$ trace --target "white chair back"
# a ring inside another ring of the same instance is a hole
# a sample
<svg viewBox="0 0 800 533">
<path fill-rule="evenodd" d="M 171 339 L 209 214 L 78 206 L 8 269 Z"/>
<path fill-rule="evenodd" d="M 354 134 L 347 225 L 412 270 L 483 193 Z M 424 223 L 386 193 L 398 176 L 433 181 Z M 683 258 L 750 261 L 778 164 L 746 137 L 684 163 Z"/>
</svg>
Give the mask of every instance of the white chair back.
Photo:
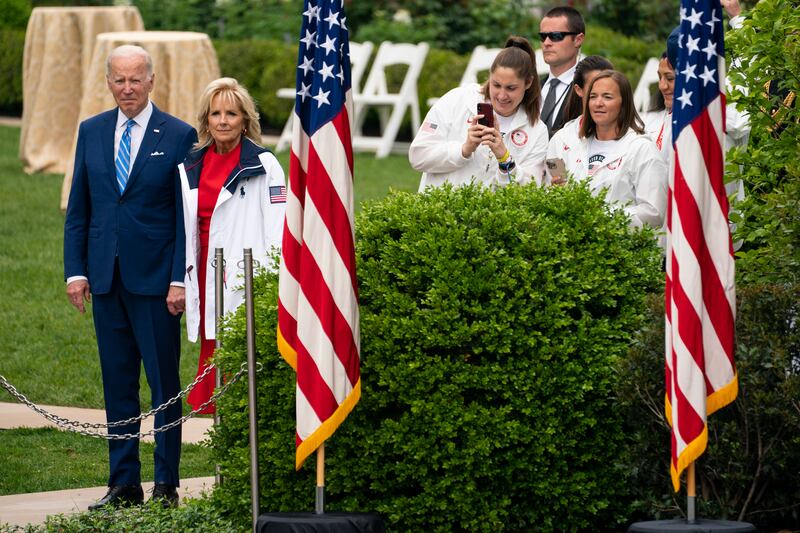
<svg viewBox="0 0 800 533">
<path fill-rule="evenodd" d="M 360 91 L 361 79 L 371 56 L 374 46 L 369 40 L 362 43 L 353 42 L 349 43 L 350 53 L 351 75 L 351 84 L 354 95 Z"/>
<path fill-rule="evenodd" d="M 644 68 L 641 76 L 633 94 L 634 104 L 636 109 L 640 114 L 647 111 L 649 107 L 651 98 L 651 92 L 650 88 L 653 83 L 658 83 L 658 65 L 660 60 L 656 58 L 649 58 Z"/>
<path fill-rule="evenodd" d="M 360 94 L 354 94 L 355 116 L 355 136 L 353 142 L 354 150 L 374 150 L 378 158 L 387 156 L 393 148 L 398 131 L 406 110 L 411 109 L 411 120 L 413 131 L 417 131 L 421 124 L 418 97 L 417 82 L 430 46 L 426 43 L 413 44 L 384 41 L 380 45 L 366 81 Z M 381 120 L 382 134 L 378 137 L 367 137 L 360 135 L 361 125 L 368 107 L 377 107 Z M 398 92 L 390 92 L 387 80 L 387 68 L 404 64 L 407 68 Z"/>
<path fill-rule="evenodd" d="M 474 48 L 460 82 L 460 86 L 468 85 L 474 83 L 479 83 L 484 80 L 478 78 L 479 74 L 490 69 L 495 58 L 502 48 L 488 48 L 482 45 L 479 45 Z"/>
</svg>

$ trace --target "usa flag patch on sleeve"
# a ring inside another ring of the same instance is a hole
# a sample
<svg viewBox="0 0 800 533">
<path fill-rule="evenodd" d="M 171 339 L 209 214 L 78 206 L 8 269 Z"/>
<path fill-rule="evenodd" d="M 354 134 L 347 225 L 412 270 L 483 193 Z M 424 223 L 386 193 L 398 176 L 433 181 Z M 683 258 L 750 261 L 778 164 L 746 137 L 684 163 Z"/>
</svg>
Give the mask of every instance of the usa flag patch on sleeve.
<svg viewBox="0 0 800 533">
<path fill-rule="evenodd" d="M 280 203 L 286 203 L 286 187 L 282 185 L 283 186 L 269 186 L 269 198 L 271 204 Z"/>
</svg>

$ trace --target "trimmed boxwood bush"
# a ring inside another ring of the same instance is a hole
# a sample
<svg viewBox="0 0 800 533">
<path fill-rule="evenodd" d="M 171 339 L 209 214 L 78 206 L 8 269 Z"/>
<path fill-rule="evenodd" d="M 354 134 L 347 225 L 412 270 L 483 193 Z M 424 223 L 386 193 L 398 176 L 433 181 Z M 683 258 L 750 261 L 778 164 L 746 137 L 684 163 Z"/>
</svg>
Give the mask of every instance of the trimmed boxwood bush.
<svg viewBox="0 0 800 533">
<path fill-rule="evenodd" d="M 612 212 L 583 186 L 548 189 L 514 186 L 493 192 L 477 187 L 435 189 L 420 195 L 396 193 L 377 203 L 365 205 L 357 219 L 356 230 L 361 311 L 362 400 L 326 446 L 328 510 L 381 513 L 391 531 L 520 531 L 609 530 L 627 518 L 625 467 L 619 460 L 622 445 L 621 416 L 614 406 L 614 391 L 620 378 L 615 369 L 643 318 L 643 294 L 660 286 L 660 258 L 651 232 L 631 233 L 623 213 Z M 294 374 L 275 351 L 277 278 L 264 273 L 256 278 L 257 349 L 263 366 L 258 385 L 259 448 L 262 508 L 271 511 L 313 510 L 313 459 L 298 472 L 294 471 Z M 213 495 L 224 509 L 246 521 L 249 498 L 246 387 L 236 386 L 218 403 L 224 424 L 211 436 L 216 459 L 222 466 L 225 483 Z M 244 358 L 244 320 L 242 307 L 229 323 L 218 358 L 226 372 L 236 372 Z"/>
</svg>

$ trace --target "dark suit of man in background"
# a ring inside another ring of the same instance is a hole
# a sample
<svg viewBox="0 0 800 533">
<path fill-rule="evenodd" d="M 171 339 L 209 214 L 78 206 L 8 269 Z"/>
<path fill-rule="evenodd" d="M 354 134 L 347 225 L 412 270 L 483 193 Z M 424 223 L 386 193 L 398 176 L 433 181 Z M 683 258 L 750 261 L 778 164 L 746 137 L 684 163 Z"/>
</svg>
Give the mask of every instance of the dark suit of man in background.
<svg viewBox="0 0 800 533">
<path fill-rule="evenodd" d="M 85 302 L 93 298 L 93 314 L 102 371 L 107 422 L 123 420 L 140 415 L 139 380 L 142 362 L 151 390 L 153 407 L 161 404 L 179 392 L 180 314 L 184 309 L 184 236 L 179 185 L 175 170 L 197 138 L 195 130 L 187 124 L 157 109 L 148 99 L 154 83 L 152 60 L 143 48 L 126 45 L 113 50 L 107 61 L 107 84 L 119 107 L 88 119 L 80 125 L 72 186 L 66 215 L 64 245 L 65 275 L 69 300 L 80 312 L 85 312 Z M 143 502 L 138 439 L 109 441 L 109 493 L 89 509 L 106 505 L 135 504 Z M 156 434 L 154 498 L 169 506 L 178 502 L 181 427 Z M 155 417 L 155 428 L 181 417 L 181 401 Z M 138 422 L 109 430 L 115 434 L 138 433 Z"/>
<path fill-rule="evenodd" d="M 572 83 L 585 31 L 585 24 L 579 12 L 571 7 L 562 6 L 552 8 L 545 14 L 540 23 L 540 38 L 544 62 L 549 66 L 549 74 L 542 79 L 542 99 L 541 119 L 547 126 L 550 137 L 564 125 L 563 112 L 567 94 Z"/>
</svg>

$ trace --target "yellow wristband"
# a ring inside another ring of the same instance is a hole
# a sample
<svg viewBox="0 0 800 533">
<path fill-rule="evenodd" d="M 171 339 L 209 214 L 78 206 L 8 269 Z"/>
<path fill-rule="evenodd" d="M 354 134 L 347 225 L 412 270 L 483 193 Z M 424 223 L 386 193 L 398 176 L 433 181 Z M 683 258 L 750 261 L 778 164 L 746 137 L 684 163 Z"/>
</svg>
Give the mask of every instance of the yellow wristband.
<svg viewBox="0 0 800 533">
<path fill-rule="evenodd" d="M 510 153 L 507 149 L 505 153 L 498 161 L 500 163 L 502 163 L 508 160 L 510 156 Z"/>
</svg>

